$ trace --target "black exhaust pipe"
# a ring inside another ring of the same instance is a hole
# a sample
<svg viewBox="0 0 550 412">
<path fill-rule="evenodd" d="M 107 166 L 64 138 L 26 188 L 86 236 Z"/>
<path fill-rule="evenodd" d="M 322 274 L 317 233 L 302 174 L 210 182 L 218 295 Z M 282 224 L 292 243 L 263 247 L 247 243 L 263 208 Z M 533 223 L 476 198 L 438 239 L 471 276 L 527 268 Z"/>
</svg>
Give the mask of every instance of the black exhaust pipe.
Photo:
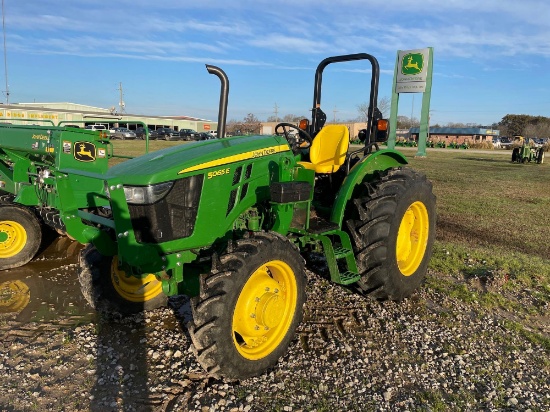
<svg viewBox="0 0 550 412">
<path fill-rule="evenodd" d="M 206 65 L 207 70 L 210 74 L 214 74 L 220 79 L 221 85 L 218 119 L 217 138 L 223 138 L 225 134 L 227 111 L 228 101 L 229 85 L 229 81 L 227 76 L 223 70 L 218 67 L 210 65 Z"/>
</svg>

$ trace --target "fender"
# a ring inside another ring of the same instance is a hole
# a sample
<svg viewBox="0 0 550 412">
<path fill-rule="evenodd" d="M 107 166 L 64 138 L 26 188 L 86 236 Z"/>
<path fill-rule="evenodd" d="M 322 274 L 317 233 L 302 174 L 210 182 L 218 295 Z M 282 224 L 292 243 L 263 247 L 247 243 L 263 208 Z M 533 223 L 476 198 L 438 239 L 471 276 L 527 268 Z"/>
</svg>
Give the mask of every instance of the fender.
<svg viewBox="0 0 550 412">
<path fill-rule="evenodd" d="M 383 171 L 392 168 L 402 166 L 408 164 L 407 160 L 401 153 L 394 150 L 384 149 L 373 153 L 365 157 L 351 169 L 349 174 L 345 179 L 338 193 L 337 193 L 330 220 L 341 227 L 346 205 L 351 198 L 356 185 L 370 178 L 376 171 Z"/>
</svg>

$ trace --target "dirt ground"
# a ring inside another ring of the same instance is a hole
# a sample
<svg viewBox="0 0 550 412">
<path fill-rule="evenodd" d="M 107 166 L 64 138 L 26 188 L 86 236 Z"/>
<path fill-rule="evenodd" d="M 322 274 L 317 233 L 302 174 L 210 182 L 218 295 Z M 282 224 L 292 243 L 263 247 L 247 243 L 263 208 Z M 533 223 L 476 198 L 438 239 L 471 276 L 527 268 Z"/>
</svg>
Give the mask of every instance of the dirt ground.
<svg viewBox="0 0 550 412">
<path fill-rule="evenodd" d="M 122 320 L 101 319 L 89 309 L 81 295 L 75 273 L 77 255 L 81 247 L 65 238 L 56 238 L 37 259 L 24 267 L 3 272 L 0 292 L 0 411 L 177 411 L 181 410 L 214 411 L 220 410 L 235 411 L 313 411 L 353 410 L 362 411 L 432 410 L 522 410 L 541 411 L 550 409 L 550 393 L 548 349 L 505 326 L 511 320 L 506 312 L 485 313 L 475 302 L 467 305 L 440 292 L 424 287 L 402 303 L 372 301 L 330 283 L 313 273 L 308 272 L 308 296 L 304 320 L 288 352 L 273 369 L 258 377 L 239 382 L 209 379 L 193 356 L 185 324 L 190 318 L 190 308 L 186 297 L 173 299 L 169 308 L 156 310 Z M 547 320 L 529 326 L 550 336 Z"/>
</svg>

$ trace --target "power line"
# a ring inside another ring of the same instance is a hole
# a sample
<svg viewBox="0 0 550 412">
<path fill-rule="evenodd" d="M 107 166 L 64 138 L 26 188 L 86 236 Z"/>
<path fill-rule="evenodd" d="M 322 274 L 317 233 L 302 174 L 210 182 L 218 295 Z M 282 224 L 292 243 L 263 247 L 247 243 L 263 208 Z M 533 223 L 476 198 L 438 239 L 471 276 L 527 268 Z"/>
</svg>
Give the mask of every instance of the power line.
<svg viewBox="0 0 550 412">
<path fill-rule="evenodd" d="M 6 40 L 5 25 L 4 0 L 2 0 L 2 14 L 3 36 L 4 53 L 5 73 L 5 80 L 6 88 L 5 92 L 6 98 L 6 104 L 9 104 L 9 97 L 10 93 L 9 90 L 8 77 L 7 56 Z"/>
</svg>

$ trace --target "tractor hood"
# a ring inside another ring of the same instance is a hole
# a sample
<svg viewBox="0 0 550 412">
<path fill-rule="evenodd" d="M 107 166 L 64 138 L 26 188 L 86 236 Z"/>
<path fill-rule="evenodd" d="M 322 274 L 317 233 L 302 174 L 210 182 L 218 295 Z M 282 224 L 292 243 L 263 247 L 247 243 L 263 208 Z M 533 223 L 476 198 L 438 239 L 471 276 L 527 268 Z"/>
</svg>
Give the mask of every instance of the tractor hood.
<svg viewBox="0 0 550 412">
<path fill-rule="evenodd" d="M 243 160 L 291 150 L 284 136 L 243 136 L 190 143 L 164 149 L 141 156 L 116 165 L 109 169 L 107 178 L 117 178 L 125 185 L 143 186 L 178 179 L 184 175 L 197 174 L 211 167 L 219 167 Z"/>
</svg>

